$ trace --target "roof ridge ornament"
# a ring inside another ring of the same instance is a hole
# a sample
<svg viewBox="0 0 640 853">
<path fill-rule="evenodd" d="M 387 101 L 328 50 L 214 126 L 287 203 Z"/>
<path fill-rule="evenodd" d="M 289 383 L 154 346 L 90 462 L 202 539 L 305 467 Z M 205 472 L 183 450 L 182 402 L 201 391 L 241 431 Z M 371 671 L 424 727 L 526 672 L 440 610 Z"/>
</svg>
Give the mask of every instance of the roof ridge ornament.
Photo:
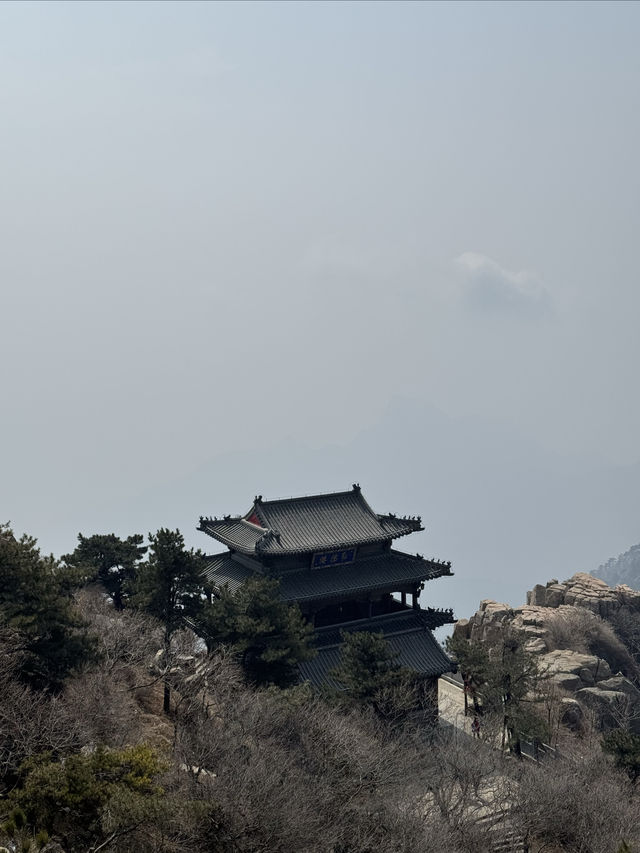
<svg viewBox="0 0 640 853">
<path fill-rule="evenodd" d="M 274 529 L 269 528 L 264 533 L 257 541 L 255 545 L 255 549 L 256 553 L 260 553 L 262 551 L 275 539 L 280 546 L 281 544 L 281 535 L 279 531 Z"/>
</svg>

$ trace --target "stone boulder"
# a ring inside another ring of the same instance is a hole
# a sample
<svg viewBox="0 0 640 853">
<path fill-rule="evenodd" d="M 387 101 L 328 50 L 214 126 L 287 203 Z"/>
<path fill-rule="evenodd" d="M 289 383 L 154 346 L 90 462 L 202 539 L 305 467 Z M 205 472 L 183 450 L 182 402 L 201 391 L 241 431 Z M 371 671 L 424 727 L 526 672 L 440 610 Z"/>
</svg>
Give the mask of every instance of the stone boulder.
<svg viewBox="0 0 640 853">
<path fill-rule="evenodd" d="M 551 678 L 552 682 L 558 687 L 568 692 L 573 693 L 585 686 L 585 683 L 579 675 L 569 673 L 557 672 L 552 675 Z"/>
<path fill-rule="evenodd" d="M 629 701 L 627 696 L 623 691 L 607 690 L 603 689 L 599 686 L 581 688 L 576 694 L 576 699 L 585 707 L 591 710 L 595 716 L 595 724 L 602 729 L 607 730 L 618 727 L 625 721 L 629 722 Z"/>
<path fill-rule="evenodd" d="M 640 690 L 628 679 L 621 675 L 617 675 L 599 682 L 597 686 L 601 689 L 624 693 L 633 704 L 638 706 L 640 711 Z"/>
<path fill-rule="evenodd" d="M 609 665 L 603 660 L 595 656 L 581 653 L 567 649 L 549 651 L 540 657 L 540 664 L 542 672 L 547 672 L 556 683 L 561 684 L 567 689 L 570 683 L 576 689 L 578 682 L 576 678 L 584 685 L 592 685 L 597 682 L 611 677 L 611 671 Z"/>
<path fill-rule="evenodd" d="M 511 623 L 513 616 L 513 610 L 506 604 L 490 600 L 482 600 L 477 612 L 469 621 L 468 636 L 470 640 L 491 644 L 499 641 L 505 626 Z"/>
<path fill-rule="evenodd" d="M 561 699 L 561 703 L 560 722 L 571 731 L 576 732 L 580 731 L 584 723 L 584 714 L 581 705 L 576 699 L 568 697 Z"/>
<path fill-rule="evenodd" d="M 528 640 L 525 644 L 525 648 L 527 652 L 534 654 L 543 654 L 547 652 L 547 645 L 544 639 L 537 637 L 532 638 L 534 639 Z"/>
</svg>

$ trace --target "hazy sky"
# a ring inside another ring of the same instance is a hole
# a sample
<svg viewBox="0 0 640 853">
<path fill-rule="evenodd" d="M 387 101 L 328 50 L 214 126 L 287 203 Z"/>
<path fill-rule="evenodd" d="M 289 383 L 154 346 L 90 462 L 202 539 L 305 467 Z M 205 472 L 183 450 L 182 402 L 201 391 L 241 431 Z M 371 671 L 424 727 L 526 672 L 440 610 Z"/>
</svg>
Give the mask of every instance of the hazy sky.
<svg viewBox="0 0 640 853">
<path fill-rule="evenodd" d="M 215 455 L 269 448 L 286 436 L 319 447 L 347 442 L 379 420 L 396 398 L 416 399 L 454 418 L 491 419 L 563 458 L 575 453 L 623 465 L 640 461 L 638 238 L 640 234 L 640 3 L 535 4 L 51 2 L 0 3 L 0 251 L 2 385 L 0 515 L 35 533 L 61 506 L 77 533 L 87 502 L 119 500 L 187 474 Z M 301 470 L 287 492 L 314 491 L 315 474 Z M 254 492 L 275 496 L 267 483 L 256 483 Z M 349 487 L 351 471 L 334 488 Z"/>
</svg>

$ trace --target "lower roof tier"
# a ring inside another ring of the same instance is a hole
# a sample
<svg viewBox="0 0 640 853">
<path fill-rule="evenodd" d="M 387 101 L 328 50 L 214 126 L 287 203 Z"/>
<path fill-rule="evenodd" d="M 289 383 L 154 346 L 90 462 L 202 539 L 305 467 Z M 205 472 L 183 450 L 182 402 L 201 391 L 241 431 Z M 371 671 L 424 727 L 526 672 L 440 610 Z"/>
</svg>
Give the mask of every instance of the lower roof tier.
<svg viewBox="0 0 640 853">
<path fill-rule="evenodd" d="M 399 591 L 402 587 L 443 576 L 452 574 L 448 563 L 427 560 L 390 549 L 385 553 L 361 559 L 350 565 L 339 565 L 318 569 L 305 569 L 284 573 L 280 578 L 280 596 L 287 602 L 300 604 L 328 600 L 344 600 L 361 594 L 390 591 Z M 209 558 L 205 572 L 208 581 L 215 586 L 228 585 L 232 593 L 249 577 L 257 572 L 236 560 L 230 551 Z"/>
<path fill-rule="evenodd" d="M 454 670 L 455 666 L 431 633 L 429 613 L 418 609 L 408 609 L 407 611 L 375 617 L 316 630 L 315 644 L 318 654 L 314 659 L 300 664 L 301 681 L 308 681 L 315 686 L 326 685 L 339 689 L 340 685 L 329 674 L 339 665 L 342 639 L 340 631 L 349 632 L 365 631 L 373 633 L 382 633 L 390 648 L 397 656 L 397 662 L 402 666 L 428 677 L 435 677 Z"/>
</svg>

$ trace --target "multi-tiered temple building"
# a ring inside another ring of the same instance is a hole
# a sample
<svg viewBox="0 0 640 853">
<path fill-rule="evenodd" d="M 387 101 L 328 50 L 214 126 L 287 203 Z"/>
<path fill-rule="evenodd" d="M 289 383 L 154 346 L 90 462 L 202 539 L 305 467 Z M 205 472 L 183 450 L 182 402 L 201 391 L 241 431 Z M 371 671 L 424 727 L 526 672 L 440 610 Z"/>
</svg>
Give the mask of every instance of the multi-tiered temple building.
<svg viewBox="0 0 640 853">
<path fill-rule="evenodd" d="M 392 546 L 393 540 L 423 529 L 420 517 L 399 517 L 374 513 L 356 484 L 350 491 L 265 502 L 259 495 L 246 515 L 200 519 L 199 528 L 229 548 L 209 558 L 207 572 L 209 581 L 215 586 L 228 585 L 232 591 L 254 573 L 280 578 L 280 594 L 287 603 L 299 605 L 305 617 L 316 627 L 317 657 L 301 665 L 301 678 L 317 685 L 331 681 L 329 673 L 339 663 L 341 630 L 382 632 L 401 663 L 431 680 L 452 669 L 451 662 L 431 633 L 434 628 L 454 621 L 452 611 L 420 607 L 419 598 L 424 582 L 451 574 L 451 564 L 397 551 Z"/>
</svg>

